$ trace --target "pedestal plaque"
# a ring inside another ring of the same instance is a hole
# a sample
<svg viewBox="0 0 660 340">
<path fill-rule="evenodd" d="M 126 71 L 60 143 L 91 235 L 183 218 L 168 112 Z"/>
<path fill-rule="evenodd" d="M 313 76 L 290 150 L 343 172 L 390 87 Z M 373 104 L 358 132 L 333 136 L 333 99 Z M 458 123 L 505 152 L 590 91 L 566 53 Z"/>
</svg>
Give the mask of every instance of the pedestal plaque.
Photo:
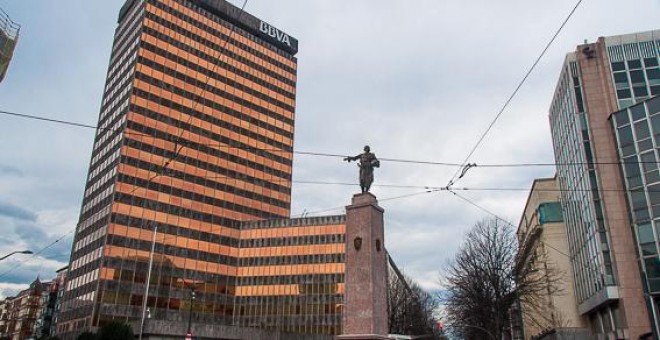
<svg viewBox="0 0 660 340">
<path fill-rule="evenodd" d="M 336 337 L 343 340 L 373 340 L 388 339 L 387 290 L 387 262 L 384 245 L 383 210 L 377 203 L 376 197 L 367 192 L 353 196 L 351 205 L 346 207 L 346 262 L 345 289 L 343 313 L 343 335 Z"/>
</svg>

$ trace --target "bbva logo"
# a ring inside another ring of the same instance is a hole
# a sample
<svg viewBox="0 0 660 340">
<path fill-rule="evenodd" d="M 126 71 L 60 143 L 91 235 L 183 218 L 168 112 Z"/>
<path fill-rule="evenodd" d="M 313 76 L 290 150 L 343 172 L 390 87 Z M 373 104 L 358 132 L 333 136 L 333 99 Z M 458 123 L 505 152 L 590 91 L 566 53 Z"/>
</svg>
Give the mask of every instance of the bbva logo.
<svg viewBox="0 0 660 340">
<path fill-rule="evenodd" d="M 272 26 L 262 21 L 260 24 L 260 31 L 266 34 L 271 37 L 276 39 L 280 42 L 287 44 L 289 46 L 291 46 L 290 38 L 288 35 Z"/>
</svg>

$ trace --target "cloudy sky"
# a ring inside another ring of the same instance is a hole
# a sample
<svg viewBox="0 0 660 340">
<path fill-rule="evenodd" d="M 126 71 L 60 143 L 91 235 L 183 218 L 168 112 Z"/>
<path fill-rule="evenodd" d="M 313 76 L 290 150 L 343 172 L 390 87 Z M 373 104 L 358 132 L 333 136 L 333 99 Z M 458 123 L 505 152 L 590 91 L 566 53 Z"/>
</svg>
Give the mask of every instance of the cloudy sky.
<svg viewBox="0 0 660 340">
<path fill-rule="evenodd" d="M 419 0 L 403 1 L 381 0 L 249 0 L 246 10 L 286 31 L 300 40 L 296 133 L 296 150 L 336 154 L 358 154 L 366 143 L 381 158 L 461 163 L 572 8 L 577 0 L 530 1 L 516 0 Z M 23 249 L 38 250 L 63 238 L 39 256 L 17 255 L 0 263 L 0 296 L 14 293 L 36 277 L 50 278 L 55 270 L 67 264 L 73 228 L 77 220 L 93 139 L 93 130 L 65 126 L 0 115 L 0 255 Z M 0 109 L 95 125 L 118 11 L 124 0 L 0 0 L 0 7 L 22 25 L 21 38 L 7 76 L 0 86 Z M 548 107 L 565 54 L 587 39 L 657 29 L 660 4 L 657 0 L 585 0 L 470 161 L 482 164 L 553 162 L 547 116 Z M 487 214 L 444 191 L 390 200 L 385 199 L 423 192 L 415 188 L 395 188 L 376 185 L 445 186 L 457 169 L 453 167 L 386 162 L 377 170 L 374 191 L 386 211 L 387 248 L 400 266 L 426 288 L 437 288 L 442 266 L 453 255 L 465 231 Z M 359 187 L 295 183 L 292 214 L 311 213 L 339 214 Z M 534 178 L 554 176 L 554 169 L 546 167 L 499 169 L 477 168 L 471 170 L 456 186 L 472 188 L 529 188 Z M 296 155 L 294 170 L 295 181 L 356 182 L 357 169 L 338 158 Z M 463 196 L 517 224 L 526 199 L 527 191 L 473 191 L 460 192 Z"/>
</svg>

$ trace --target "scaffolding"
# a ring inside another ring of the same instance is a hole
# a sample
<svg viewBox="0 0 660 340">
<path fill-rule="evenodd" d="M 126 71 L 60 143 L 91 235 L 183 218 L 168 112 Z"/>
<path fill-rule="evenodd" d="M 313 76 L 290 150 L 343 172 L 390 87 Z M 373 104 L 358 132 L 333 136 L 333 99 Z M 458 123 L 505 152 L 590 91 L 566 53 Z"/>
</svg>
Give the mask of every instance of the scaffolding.
<svg viewBox="0 0 660 340">
<path fill-rule="evenodd" d="M 20 31 L 20 25 L 11 20 L 7 13 L 0 8 L 0 83 L 4 79 L 18 39 Z"/>
</svg>

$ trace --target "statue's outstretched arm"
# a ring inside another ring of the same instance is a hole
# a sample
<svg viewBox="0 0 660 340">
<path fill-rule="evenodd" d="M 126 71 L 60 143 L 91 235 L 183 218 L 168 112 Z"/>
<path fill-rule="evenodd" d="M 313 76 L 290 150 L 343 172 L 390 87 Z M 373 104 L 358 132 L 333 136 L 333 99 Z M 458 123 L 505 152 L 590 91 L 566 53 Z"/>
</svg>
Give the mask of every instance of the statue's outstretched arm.
<svg viewBox="0 0 660 340">
<path fill-rule="evenodd" d="M 348 156 L 350 157 L 345 157 L 344 160 L 345 161 L 349 162 L 358 160 L 360 157 L 360 155 L 358 155 L 353 157 Z"/>
</svg>

